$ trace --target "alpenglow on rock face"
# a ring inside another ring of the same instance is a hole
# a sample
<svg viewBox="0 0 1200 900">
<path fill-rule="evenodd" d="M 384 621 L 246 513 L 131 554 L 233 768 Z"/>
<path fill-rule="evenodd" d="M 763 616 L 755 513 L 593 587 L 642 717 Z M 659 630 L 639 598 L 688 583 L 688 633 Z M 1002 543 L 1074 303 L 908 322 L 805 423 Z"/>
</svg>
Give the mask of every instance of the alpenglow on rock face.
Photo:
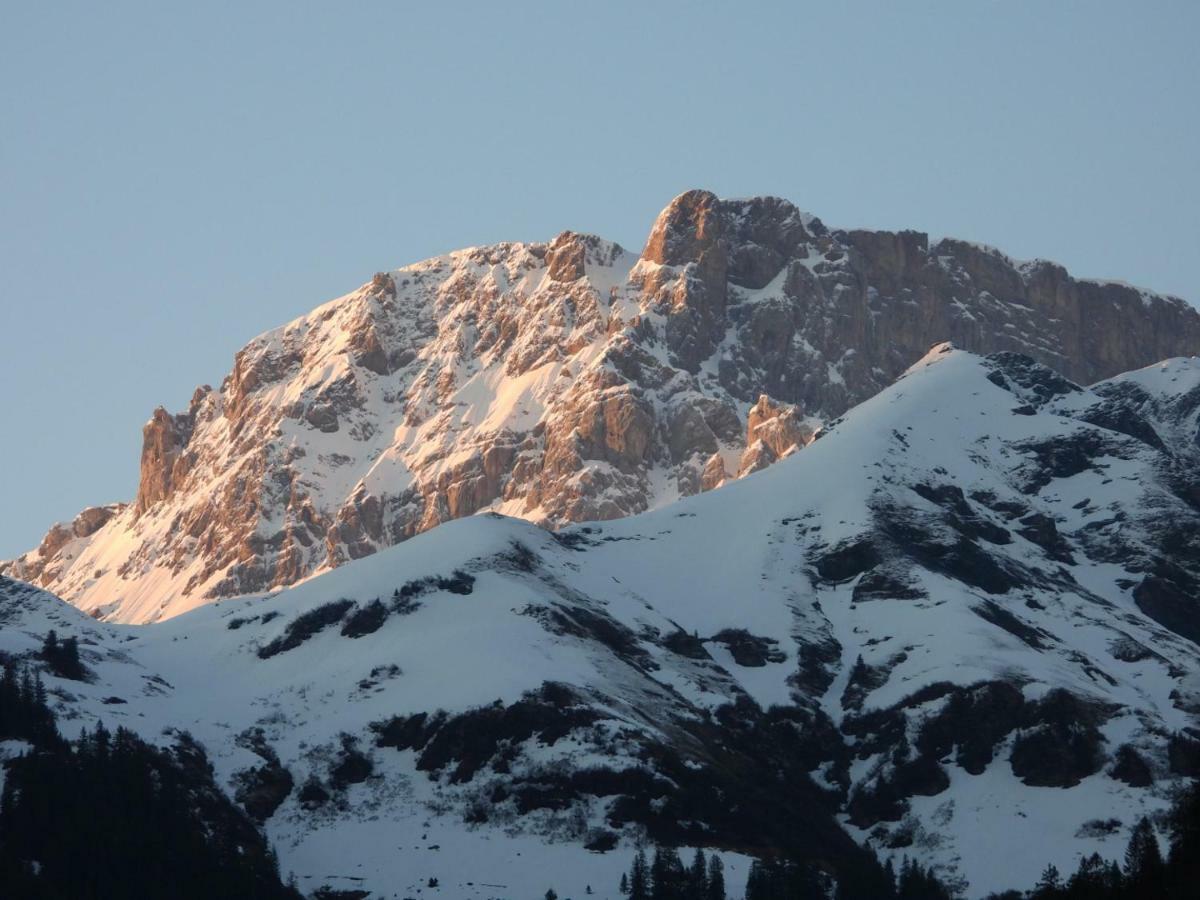
<svg viewBox="0 0 1200 900">
<path fill-rule="evenodd" d="M 1 572 L 44 586 L 99 616 L 118 621 L 149 622 L 218 598 L 281 587 L 391 545 L 445 521 L 489 509 L 552 526 L 635 514 L 763 468 L 810 440 L 819 425 L 880 391 L 939 340 L 978 352 L 1019 351 L 1085 385 L 1169 357 L 1200 352 L 1200 315 L 1183 301 L 1116 284 L 1076 280 L 1053 262 L 1015 262 L 996 250 L 912 232 L 833 231 L 781 198 L 725 200 L 696 190 L 677 197 L 658 217 L 640 257 L 598 237 L 565 232 L 549 243 L 507 243 L 463 250 L 377 276 L 361 288 L 247 344 L 219 389 L 199 388 L 185 414 L 157 410 L 144 430 L 141 482 L 134 504 L 105 508 L 108 519 L 93 530 L 56 527 L 38 549 L 0 567 Z"/>
</svg>

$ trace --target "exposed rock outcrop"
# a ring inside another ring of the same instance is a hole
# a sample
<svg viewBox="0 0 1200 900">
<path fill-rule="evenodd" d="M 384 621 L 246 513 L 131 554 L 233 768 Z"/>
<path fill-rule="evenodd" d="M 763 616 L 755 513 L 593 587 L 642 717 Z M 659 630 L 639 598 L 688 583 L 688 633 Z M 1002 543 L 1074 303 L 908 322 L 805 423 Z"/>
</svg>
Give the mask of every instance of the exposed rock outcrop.
<svg viewBox="0 0 1200 900">
<path fill-rule="evenodd" d="M 143 445 L 138 492 L 134 505 L 135 513 L 139 515 L 151 506 L 169 497 L 177 478 L 176 469 L 181 467 L 180 477 L 186 473 L 186 463 L 180 464 L 182 452 L 191 436 L 194 422 L 189 414 L 173 416 L 162 407 L 158 407 L 143 429 Z"/>
<path fill-rule="evenodd" d="M 774 403 L 765 393 L 749 411 L 746 440 L 747 447 L 761 440 L 779 459 L 793 450 L 802 447 L 812 439 L 813 429 L 805 423 L 799 412 L 794 406 Z"/>
</svg>

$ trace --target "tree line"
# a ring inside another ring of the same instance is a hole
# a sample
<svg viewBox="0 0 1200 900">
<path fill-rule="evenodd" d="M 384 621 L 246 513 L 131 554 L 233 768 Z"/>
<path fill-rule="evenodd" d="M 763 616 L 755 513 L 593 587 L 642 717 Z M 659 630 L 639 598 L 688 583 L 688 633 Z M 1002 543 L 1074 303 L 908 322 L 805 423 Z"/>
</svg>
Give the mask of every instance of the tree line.
<svg viewBox="0 0 1200 900">
<path fill-rule="evenodd" d="M 122 728 L 113 733 L 100 725 L 71 742 L 61 736 L 39 675 L 9 659 L 0 661 L 0 739 L 27 742 L 26 753 L 6 763 L 0 800 L 0 895 L 27 900 L 147 900 L 168 896 L 188 900 L 235 897 L 251 900 L 301 900 L 301 895 L 281 882 L 274 853 L 256 827 L 218 788 L 204 750 L 186 734 L 178 734 L 175 747 L 161 750 Z"/>
<path fill-rule="evenodd" d="M 186 734 L 177 734 L 175 747 L 160 750 L 122 727 L 114 734 L 100 725 L 71 742 L 60 735 L 39 670 L 0 656 L 0 740 L 26 741 L 29 751 L 5 765 L 0 810 L 0 894 L 39 900 L 136 900 L 170 896 L 187 900 L 234 896 L 255 900 L 300 900 L 301 894 L 281 882 L 274 852 L 248 817 L 218 788 L 203 748 Z M 1121 865 L 1092 854 L 1066 878 L 1051 864 L 1031 890 L 994 893 L 987 900 L 1191 900 L 1200 881 L 1200 784 L 1181 794 L 1167 818 L 1168 846 L 1164 856 L 1154 826 L 1144 817 L 1133 830 Z M 955 893 L 929 869 L 906 859 L 898 871 L 867 850 L 832 874 L 810 863 L 783 857 L 752 860 L 743 900 L 950 900 Z M 618 888 L 630 900 L 728 900 L 721 856 L 697 850 L 687 865 L 674 848 L 657 846 L 650 857 L 639 849 Z M 51 631 L 36 657 L 59 677 L 88 679 L 74 637 L 62 641 Z"/>
<path fill-rule="evenodd" d="M 1168 833 L 1167 855 L 1163 855 L 1156 832 L 1149 819 L 1143 817 L 1133 829 L 1124 856 L 1124 865 L 1093 854 L 1082 859 L 1074 873 L 1065 878 L 1054 865 L 1048 865 L 1034 888 L 1026 893 L 1014 891 L 993 895 L 989 900 L 1016 900 L 1023 897 L 1032 900 L 1191 900 L 1200 893 L 1200 784 L 1192 784 L 1176 801 L 1167 817 Z"/>
<path fill-rule="evenodd" d="M 1200 885 L 1200 782 L 1180 794 L 1167 817 L 1168 849 L 1164 856 L 1154 825 L 1144 817 L 1133 828 L 1121 865 L 1095 854 L 1082 858 L 1074 873 L 1064 877 L 1054 865 L 1047 866 L 1037 884 L 1030 890 L 1013 889 L 989 895 L 988 900 L 1193 900 Z M 869 849 L 861 858 L 832 875 L 806 862 L 780 858 L 752 860 L 743 900 L 910 900 L 950 900 L 957 894 L 929 869 L 907 858 L 896 872 L 890 861 L 882 865 Z M 618 890 L 630 900 L 727 900 L 723 864 L 715 852 L 708 858 L 698 849 L 689 866 L 684 864 L 677 850 L 660 846 L 655 848 L 650 862 L 644 849 L 635 854 L 629 872 L 622 874 Z"/>
<path fill-rule="evenodd" d="M 40 674 L 32 671 L 27 667 L 19 668 L 14 664 L 2 665 L 0 673 L 0 740 L 24 740 L 36 746 L 44 746 L 60 740 L 53 715 L 47 704 L 46 692 Z"/>
<path fill-rule="evenodd" d="M 747 877 L 744 900 L 876 900 L 950 900 L 952 893 L 932 872 L 913 861 L 906 860 L 897 875 L 890 862 L 882 865 L 871 851 L 864 851 L 861 857 L 835 877 L 812 864 L 779 858 L 753 860 Z M 676 849 L 658 846 L 649 860 L 644 850 L 638 851 L 628 872 L 622 874 L 618 890 L 630 900 L 728 900 L 722 858 L 716 852 L 706 858 L 702 850 L 696 850 L 690 864 L 685 865 Z"/>
<path fill-rule="evenodd" d="M 725 900 L 724 866 L 720 857 L 714 853 L 707 860 L 702 850 L 697 849 L 690 865 L 685 866 L 677 850 L 660 846 L 655 849 L 652 863 L 648 861 L 644 850 L 639 850 L 634 858 L 629 873 L 623 875 L 618 889 L 632 900 L 718 900 Z"/>
</svg>

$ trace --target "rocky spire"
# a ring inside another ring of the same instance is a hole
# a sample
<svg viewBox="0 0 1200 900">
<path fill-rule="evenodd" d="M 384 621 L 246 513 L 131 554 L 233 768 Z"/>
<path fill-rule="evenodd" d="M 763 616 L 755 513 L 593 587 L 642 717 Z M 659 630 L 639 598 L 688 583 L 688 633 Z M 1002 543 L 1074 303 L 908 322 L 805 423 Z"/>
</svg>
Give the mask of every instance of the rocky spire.
<svg viewBox="0 0 1200 900">
<path fill-rule="evenodd" d="M 585 276 L 586 248 L 582 237 L 570 231 L 563 231 L 549 245 L 546 257 L 549 278 L 559 282 L 573 282 Z"/>
<path fill-rule="evenodd" d="M 139 516 L 156 503 L 169 497 L 179 473 L 175 471 L 179 467 L 180 455 L 191 436 L 194 423 L 193 414 L 170 415 L 162 406 L 156 408 L 151 418 L 143 428 L 143 445 L 138 489 L 134 506 L 135 514 Z"/>
<path fill-rule="evenodd" d="M 641 258 L 657 267 L 647 271 L 642 289 L 667 311 L 667 344 L 683 368 L 694 372 L 702 360 L 709 356 L 724 333 L 726 324 L 728 250 L 722 239 L 724 224 L 720 200 L 710 192 L 693 190 L 676 197 L 659 216 L 652 229 Z"/>
</svg>

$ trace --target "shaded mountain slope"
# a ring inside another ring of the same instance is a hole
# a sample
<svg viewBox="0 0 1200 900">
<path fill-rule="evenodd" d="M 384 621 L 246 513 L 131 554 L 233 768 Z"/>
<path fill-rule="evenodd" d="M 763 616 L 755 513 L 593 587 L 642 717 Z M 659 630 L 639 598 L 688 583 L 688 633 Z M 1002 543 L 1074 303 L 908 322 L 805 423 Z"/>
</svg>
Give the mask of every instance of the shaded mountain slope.
<svg viewBox="0 0 1200 900">
<path fill-rule="evenodd" d="M 1173 788 L 1200 769 L 1200 647 L 1193 641 L 1200 517 L 1193 482 L 1200 365 L 1176 359 L 1085 390 L 1026 357 L 1004 352 L 985 359 L 939 345 L 897 383 L 830 424 L 803 452 L 737 483 L 640 516 L 547 532 L 527 522 L 487 515 L 460 520 L 271 596 L 222 601 L 148 628 L 98 624 L 35 589 L 4 581 L 2 650 L 31 653 L 50 626 L 79 636 L 93 683 L 51 681 L 63 718 L 126 724 L 151 738 L 167 727 L 188 727 L 207 747 L 223 783 L 263 822 L 284 863 L 307 881 L 395 890 L 432 874 L 468 896 L 488 896 L 481 882 L 519 884 L 525 861 L 536 851 L 560 892 L 609 887 L 629 861 L 622 848 L 643 837 L 725 849 L 734 879 L 745 854 L 785 849 L 833 869 L 853 862 L 854 842 L 920 858 L 976 893 L 1033 882 L 1048 860 L 1069 871 L 1080 852 L 1117 856 L 1138 816 L 1167 808 Z"/>
</svg>

